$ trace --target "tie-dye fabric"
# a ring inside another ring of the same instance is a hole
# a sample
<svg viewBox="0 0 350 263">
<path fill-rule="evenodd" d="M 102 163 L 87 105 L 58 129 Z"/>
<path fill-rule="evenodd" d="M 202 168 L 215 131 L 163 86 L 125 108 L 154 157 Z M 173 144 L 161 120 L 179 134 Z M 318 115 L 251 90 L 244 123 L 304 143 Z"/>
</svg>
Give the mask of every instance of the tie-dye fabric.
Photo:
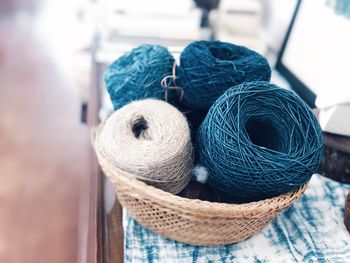
<svg viewBox="0 0 350 263">
<path fill-rule="evenodd" d="M 236 244 L 213 247 L 188 245 L 167 239 L 143 227 L 128 216 L 124 216 L 125 244 L 125 262 L 139 263 L 143 262 L 180 263 L 194 262 L 198 263 L 215 262 L 246 262 L 328 262 L 337 263 L 350 262 L 350 235 L 346 230 L 343 222 L 344 204 L 347 192 L 350 190 L 350 186 L 338 183 L 318 175 L 314 175 L 307 190 L 300 200 L 287 210 L 282 213 L 259 234 L 249 239 Z"/>
</svg>

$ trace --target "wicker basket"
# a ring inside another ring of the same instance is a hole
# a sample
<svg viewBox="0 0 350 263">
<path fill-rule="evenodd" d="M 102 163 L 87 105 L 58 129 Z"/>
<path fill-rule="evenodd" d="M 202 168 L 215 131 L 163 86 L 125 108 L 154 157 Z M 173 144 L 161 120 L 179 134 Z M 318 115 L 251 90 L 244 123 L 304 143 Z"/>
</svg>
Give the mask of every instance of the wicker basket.
<svg viewBox="0 0 350 263">
<path fill-rule="evenodd" d="M 272 198 L 260 201 L 243 204 L 228 204 L 189 199 L 177 196 L 148 185 L 129 174 L 117 168 L 108 162 L 99 146 L 98 141 L 95 141 L 95 146 L 98 159 L 103 171 L 115 187 L 118 199 L 121 204 L 136 221 L 148 228 L 166 237 L 182 242 L 194 245 L 221 245 L 239 242 L 252 236 L 258 233 L 270 222 L 274 219 L 281 210 L 288 207 L 302 195 L 306 188 L 307 184 L 297 190 Z"/>
</svg>

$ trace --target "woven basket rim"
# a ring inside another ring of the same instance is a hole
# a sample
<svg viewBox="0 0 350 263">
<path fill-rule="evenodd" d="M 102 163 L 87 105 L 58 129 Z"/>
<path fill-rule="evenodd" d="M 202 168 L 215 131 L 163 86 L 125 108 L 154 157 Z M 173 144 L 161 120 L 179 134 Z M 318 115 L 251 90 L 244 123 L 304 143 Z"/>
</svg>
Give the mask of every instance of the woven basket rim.
<svg viewBox="0 0 350 263">
<path fill-rule="evenodd" d="M 244 210 L 247 214 L 247 216 L 252 214 L 258 214 L 272 210 L 286 207 L 291 203 L 291 199 L 294 200 L 293 196 L 298 197 L 305 191 L 308 183 L 305 184 L 297 189 L 281 195 L 257 201 L 247 203 L 237 204 L 213 202 L 197 199 L 192 199 L 172 194 L 155 187 L 147 184 L 128 173 L 115 167 L 115 175 L 111 175 L 110 173 L 105 173 L 106 177 L 113 183 L 115 180 L 119 180 L 121 183 L 126 184 L 156 200 L 168 207 L 180 202 L 188 205 L 181 204 L 182 208 L 186 207 L 192 210 L 198 208 L 201 210 L 208 210 L 213 213 L 218 212 L 225 213 L 225 211 Z"/>
<path fill-rule="evenodd" d="M 263 214 L 268 214 L 273 212 L 271 211 L 281 210 L 289 206 L 290 204 L 301 196 L 307 188 L 308 182 L 307 182 L 302 186 L 290 192 L 274 197 L 248 203 L 236 204 L 213 202 L 196 199 L 191 199 L 175 195 L 145 183 L 126 171 L 124 171 L 112 164 L 105 155 L 100 146 L 98 138 L 98 134 L 105 122 L 102 122 L 95 131 L 93 142 L 98 161 L 104 173 L 114 186 L 119 183 L 123 184 L 135 190 L 135 197 L 141 198 L 146 198 L 155 202 L 164 207 L 173 207 L 176 212 L 181 207 L 182 214 L 195 215 L 197 218 L 201 213 L 205 214 L 205 217 L 216 218 L 250 218 L 259 217 Z M 115 189 L 117 193 L 119 189 Z"/>
<path fill-rule="evenodd" d="M 135 190 L 135 196 L 140 196 L 140 198 L 147 196 L 148 199 L 151 199 L 165 207 L 173 207 L 177 209 L 180 205 L 184 213 L 192 214 L 198 212 L 204 212 L 208 218 L 208 213 L 212 215 L 211 217 L 218 217 L 222 218 L 231 217 L 245 217 L 250 218 L 263 213 L 268 213 L 275 210 L 280 210 L 286 207 L 296 199 L 300 197 L 306 189 L 308 183 L 293 191 L 274 197 L 252 202 L 240 204 L 235 204 L 212 202 L 196 199 L 191 199 L 175 195 L 147 184 L 128 173 L 112 165 L 108 165 L 108 160 L 100 160 L 105 157 L 97 152 L 99 162 L 107 178 L 115 185 L 115 183 L 121 183 Z"/>
</svg>

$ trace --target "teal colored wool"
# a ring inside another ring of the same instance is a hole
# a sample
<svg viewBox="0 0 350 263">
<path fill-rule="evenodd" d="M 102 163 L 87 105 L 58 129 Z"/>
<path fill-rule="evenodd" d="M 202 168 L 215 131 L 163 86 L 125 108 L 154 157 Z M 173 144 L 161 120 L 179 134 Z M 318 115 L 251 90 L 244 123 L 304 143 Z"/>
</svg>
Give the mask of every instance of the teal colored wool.
<svg viewBox="0 0 350 263">
<path fill-rule="evenodd" d="M 216 101 L 210 109 L 204 121 L 199 128 L 197 142 L 199 164 L 207 168 L 208 174 L 208 184 L 225 200 L 231 202 L 245 202 L 259 200 L 278 195 L 295 189 L 302 185 L 309 180 L 313 173 L 317 171 L 322 156 L 323 142 L 322 132 L 317 120 L 308 106 L 293 92 L 268 83 L 259 81 L 255 82 L 244 83 L 228 90 Z"/>
<path fill-rule="evenodd" d="M 114 108 L 118 109 L 132 101 L 147 98 L 165 99 L 166 97 L 165 93 L 167 92 L 168 100 L 170 103 L 175 96 L 174 91 L 166 91 L 164 87 L 162 87 L 161 82 L 164 77 L 172 75 L 173 66 L 175 61 L 173 57 L 166 48 L 158 45 L 154 45 L 144 44 L 126 53 L 109 66 L 105 73 L 104 77 L 108 92 L 112 101 Z"/>
<path fill-rule="evenodd" d="M 269 81 L 271 76 L 271 69 L 266 59 L 256 52 L 242 46 L 238 46 L 233 44 L 217 41 L 198 41 L 192 43 L 186 47 L 180 56 L 180 67 L 177 71 L 177 82 L 184 92 L 183 103 L 192 108 L 205 110 L 209 109 L 216 99 L 224 93 L 228 89 L 233 86 L 250 81 Z"/>
</svg>

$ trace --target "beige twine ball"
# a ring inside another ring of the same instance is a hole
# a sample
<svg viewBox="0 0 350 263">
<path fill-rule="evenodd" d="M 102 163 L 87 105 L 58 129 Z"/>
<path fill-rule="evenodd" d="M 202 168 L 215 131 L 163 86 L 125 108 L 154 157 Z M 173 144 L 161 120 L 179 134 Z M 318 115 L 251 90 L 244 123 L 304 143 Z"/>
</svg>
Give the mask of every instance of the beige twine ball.
<svg viewBox="0 0 350 263">
<path fill-rule="evenodd" d="M 178 193 L 186 187 L 190 180 L 190 175 L 193 164 L 193 149 L 190 137 L 190 132 L 187 121 L 181 112 L 171 105 L 163 101 L 152 99 L 146 99 L 133 102 L 123 107 L 115 112 L 104 122 L 96 136 L 95 144 L 98 144 L 98 150 L 111 164 L 141 180 L 151 185 L 174 194 Z"/>
</svg>

